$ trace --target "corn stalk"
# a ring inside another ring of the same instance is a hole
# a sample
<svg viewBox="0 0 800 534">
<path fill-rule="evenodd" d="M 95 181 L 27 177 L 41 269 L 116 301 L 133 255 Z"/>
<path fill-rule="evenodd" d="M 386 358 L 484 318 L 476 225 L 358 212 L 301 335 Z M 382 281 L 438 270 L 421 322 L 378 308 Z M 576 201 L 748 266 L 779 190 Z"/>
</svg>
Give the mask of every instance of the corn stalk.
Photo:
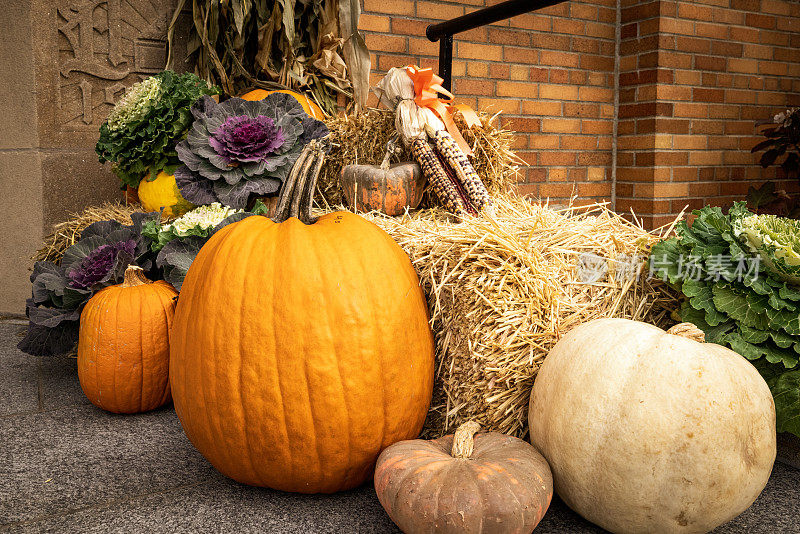
<svg viewBox="0 0 800 534">
<path fill-rule="evenodd" d="M 188 53 L 187 64 L 177 70 L 191 70 L 210 83 L 219 86 L 227 96 L 236 96 L 254 88 L 271 89 L 289 89 L 304 93 L 315 101 L 328 113 L 335 113 L 338 94 L 365 107 L 368 90 L 370 65 L 369 52 L 357 28 L 360 11 L 359 0 L 180 0 L 173 15 L 167 36 L 169 51 L 167 68 L 177 68 L 172 53 L 175 27 L 182 12 L 189 13 L 192 21 L 187 49 Z"/>
</svg>

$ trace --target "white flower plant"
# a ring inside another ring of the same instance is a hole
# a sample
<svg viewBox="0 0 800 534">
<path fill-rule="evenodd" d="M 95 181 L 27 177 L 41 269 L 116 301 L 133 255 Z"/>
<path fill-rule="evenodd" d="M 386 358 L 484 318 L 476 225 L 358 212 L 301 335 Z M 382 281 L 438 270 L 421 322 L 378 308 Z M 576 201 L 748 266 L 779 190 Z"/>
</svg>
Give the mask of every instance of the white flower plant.
<svg viewBox="0 0 800 534">
<path fill-rule="evenodd" d="M 143 234 L 151 240 L 151 249 L 155 252 L 159 251 L 170 242 L 176 239 L 185 238 L 193 236 L 202 237 L 208 237 L 215 227 L 231 215 L 244 211 L 233 209 L 216 202 L 195 208 L 170 223 L 161 224 L 157 221 L 150 221 L 143 229 Z"/>
<path fill-rule="evenodd" d="M 135 84 L 128 90 L 115 106 L 109 114 L 107 120 L 107 126 L 110 131 L 119 131 L 135 121 L 140 121 L 148 114 L 153 103 L 158 101 L 163 92 L 161 78 L 153 76 Z"/>
<path fill-rule="evenodd" d="M 251 212 L 224 206 L 217 202 L 197 207 L 170 223 L 161 224 L 158 220 L 149 221 L 142 229 L 142 235 L 149 240 L 151 250 L 157 252 L 156 265 L 163 269 L 164 279 L 170 283 L 179 291 L 189 267 L 202 246 L 207 242 L 216 231 L 225 226 L 239 221 L 247 217 L 257 215 L 266 215 L 268 209 L 258 200 Z"/>
<path fill-rule="evenodd" d="M 749 215 L 733 222 L 733 232 L 754 254 L 758 255 L 769 272 L 781 279 L 793 284 L 800 284 L 800 221 L 793 219 L 779 217 L 769 214 Z"/>
</svg>

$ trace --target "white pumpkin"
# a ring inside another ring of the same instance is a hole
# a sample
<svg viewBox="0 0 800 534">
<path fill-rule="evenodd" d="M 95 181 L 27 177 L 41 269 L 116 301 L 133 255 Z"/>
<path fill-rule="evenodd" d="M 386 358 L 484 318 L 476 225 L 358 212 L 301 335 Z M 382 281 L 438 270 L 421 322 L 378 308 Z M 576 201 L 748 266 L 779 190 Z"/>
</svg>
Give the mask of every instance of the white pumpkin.
<svg viewBox="0 0 800 534">
<path fill-rule="evenodd" d="M 552 467 L 556 492 L 571 508 L 590 521 L 614 533 L 705 533 L 736 517 L 752 504 L 768 481 L 776 454 L 775 410 L 772 397 L 764 380 L 746 359 L 724 347 L 691 339 L 703 333 L 687 323 L 673 327 L 670 334 L 652 325 L 623 319 L 598 319 L 574 328 L 555 345 L 540 368 L 532 391 L 529 412 L 530 438 Z"/>
</svg>

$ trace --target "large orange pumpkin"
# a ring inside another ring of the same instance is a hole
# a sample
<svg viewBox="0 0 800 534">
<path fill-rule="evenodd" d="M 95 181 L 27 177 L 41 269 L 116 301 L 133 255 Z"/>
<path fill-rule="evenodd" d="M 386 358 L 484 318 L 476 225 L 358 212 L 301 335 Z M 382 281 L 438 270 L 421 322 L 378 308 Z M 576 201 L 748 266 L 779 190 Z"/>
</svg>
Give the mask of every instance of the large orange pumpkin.
<svg viewBox="0 0 800 534">
<path fill-rule="evenodd" d="M 313 221 L 308 211 L 323 152 L 307 146 L 282 190 L 275 221 L 255 215 L 219 230 L 200 251 L 187 273 L 178 303 L 171 341 L 170 377 L 176 412 L 190 441 L 220 472 L 242 483 L 304 493 L 333 492 L 358 486 L 370 476 L 380 450 L 395 442 L 419 435 L 431 398 L 433 375 L 433 343 L 424 296 L 409 258 L 385 232 L 359 216 L 346 212 L 331 213 Z M 312 179 L 300 178 L 301 200 L 293 184 L 299 168 L 311 169 Z"/>
<path fill-rule="evenodd" d="M 291 90 L 275 90 L 269 91 L 262 89 L 255 89 L 241 96 L 243 100 L 256 101 L 261 100 L 274 93 L 283 93 L 293 96 L 301 105 L 306 113 L 310 116 L 318 120 L 323 120 L 326 116 L 322 110 L 315 102 L 305 95 Z"/>
<path fill-rule="evenodd" d="M 170 400 L 169 369 L 169 331 L 174 313 L 176 292 L 171 285 L 163 281 L 152 282 L 145 277 L 141 268 L 129 265 L 125 273 L 123 283 L 103 289 L 91 298 L 81 313 L 77 363 L 79 380 L 84 393 L 93 404 L 107 411 L 118 413 L 140 413 L 158 408 Z"/>
</svg>

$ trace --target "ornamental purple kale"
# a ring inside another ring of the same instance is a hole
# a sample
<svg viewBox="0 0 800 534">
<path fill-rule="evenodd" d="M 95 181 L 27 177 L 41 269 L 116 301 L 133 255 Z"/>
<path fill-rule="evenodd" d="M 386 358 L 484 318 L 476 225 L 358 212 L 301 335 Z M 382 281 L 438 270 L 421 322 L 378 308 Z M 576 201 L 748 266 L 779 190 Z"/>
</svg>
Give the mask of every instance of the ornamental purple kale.
<svg viewBox="0 0 800 534">
<path fill-rule="evenodd" d="M 177 145 L 178 156 L 184 165 L 175 172 L 176 181 L 185 199 L 196 204 L 207 204 L 218 202 L 236 209 L 245 209 L 251 194 L 262 195 L 278 191 L 304 147 L 309 141 L 328 135 L 328 130 L 324 123 L 308 116 L 293 96 L 276 92 L 260 101 L 246 101 L 239 98 L 232 98 L 219 104 L 209 97 L 202 98 L 191 108 L 195 119 L 186 139 Z"/>
<path fill-rule="evenodd" d="M 229 117 L 209 138 L 209 144 L 222 159 L 226 161 L 228 165 L 235 165 L 239 163 L 265 161 L 285 144 L 285 137 L 283 132 L 275 123 L 273 119 L 263 116 L 254 118 L 246 117 Z"/>
<path fill-rule="evenodd" d="M 96 222 L 85 229 L 76 243 L 66 249 L 59 263 L 44 261 L 37 262 L 31 275 L 32 295 L 27 302 L 28 328 L 25 336 L 18 345 L 19 350 L 34 355 L 51 355 L 64 353 L 73 348 L 78 339 L 80 314 L 83 307 L 96 291 L 121 282 L 126 268 L 129 264 L 135 264 L 148 271 L 151 279 L 160 278 L 153 264 L 154 254 L 151 250 L 150 242 L 141 232 L 143 225 L 149 221 L 160 218 L 156 212 L 148 214 L 136 213 L 132 215 L 132 224 L 127 227 L 114 220 Z"/>
<path fill-rule="evenodd" d="M 68 273 L 71 286 L 80 289 L 87 289 L 104 279 L 112 269 L 121 253 L 124 253 L 132 259 L 135 255 L 137 242 L 133 239 L 128 240 L 101 246 L 91 252 L 77 265 L 72 268 Z"/>
</svg>

